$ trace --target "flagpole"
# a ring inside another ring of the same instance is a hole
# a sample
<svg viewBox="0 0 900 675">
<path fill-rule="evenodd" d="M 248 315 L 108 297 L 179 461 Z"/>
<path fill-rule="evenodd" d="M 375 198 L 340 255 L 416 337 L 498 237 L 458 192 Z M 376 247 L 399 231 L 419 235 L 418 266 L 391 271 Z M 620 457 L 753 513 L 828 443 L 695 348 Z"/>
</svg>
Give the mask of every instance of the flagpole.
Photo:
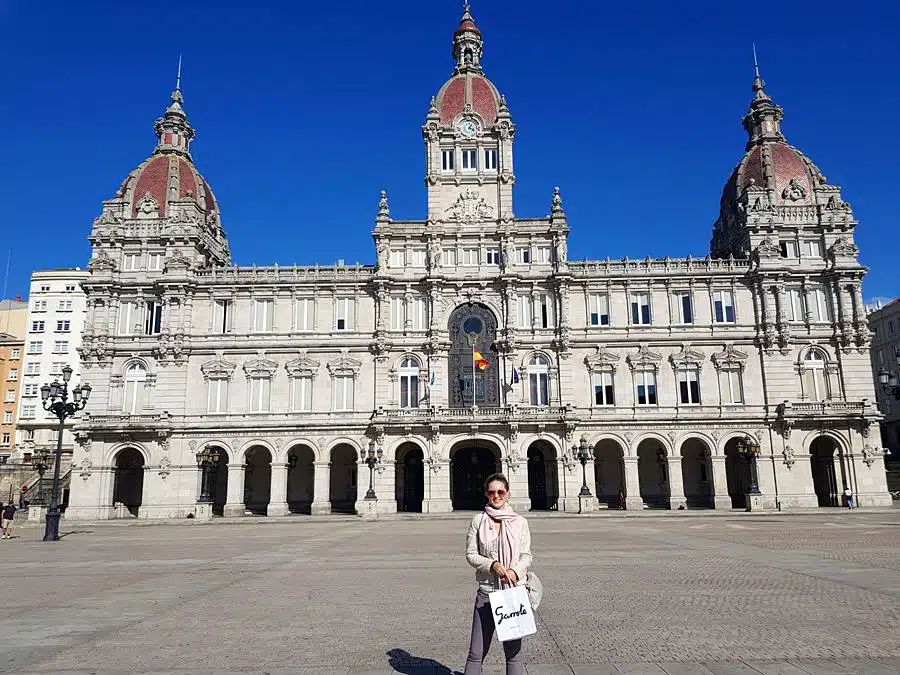
<svg viewBox="0 0 900 675">
<path fill-rule="evenodd" d="M 477 407 L 476 403 L 475 388 L 475 354 L 476 350 L 475 348 L 475 344 L 473 341 L 472 350 L 472 376 L 473 406 L 473 410 Z"/>
</svg>

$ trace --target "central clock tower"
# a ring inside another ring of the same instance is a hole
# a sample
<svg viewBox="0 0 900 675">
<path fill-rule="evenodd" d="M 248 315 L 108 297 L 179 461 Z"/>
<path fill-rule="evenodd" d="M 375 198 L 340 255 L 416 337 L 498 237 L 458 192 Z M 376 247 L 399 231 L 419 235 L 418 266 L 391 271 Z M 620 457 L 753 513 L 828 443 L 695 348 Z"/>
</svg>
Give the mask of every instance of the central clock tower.
<svg viewBox="0 0 900 675">
<path fill-rule="evenodd" d="M 432 100 L 423 128 L 426 151 L 426 184 L 428 191 L 428 220 L 466 225 L 489 222 L 496 223 L 513 217 L 512 190 L 514 180 L 512 148 L 515 130 L 505 99 L 484 75 L 481 64 L 483 49 L 482 35 L 473 19 L 467 4 L 453 40 L 454 73 Z"/>
</svg>

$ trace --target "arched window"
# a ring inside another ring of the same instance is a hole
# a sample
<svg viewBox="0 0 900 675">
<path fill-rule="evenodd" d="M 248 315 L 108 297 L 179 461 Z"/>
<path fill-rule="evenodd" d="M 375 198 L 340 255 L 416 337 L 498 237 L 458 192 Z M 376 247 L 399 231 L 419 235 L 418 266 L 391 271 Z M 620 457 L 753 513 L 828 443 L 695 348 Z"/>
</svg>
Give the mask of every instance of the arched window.
<svg viewBox="0 0 900 675">
<path fill-rule="evenodd" d="M 130 415 L 141 413 L 145 406 L 145 388 L 147 376 L 147 371 L 144 365 L 138 363 L 134 363 L 126 369 L 124 380 L 125 384 L 125 391 L 123 403 L 123 412 Z"/>
<path fill-rule="evenodd" d="M 419 407 L 419 380 L 420 364 L 415 358 L 407 357 L 401 361 L 399 370 L 400 388 L 400 408 L 415 408 Z"/>
<path fill-rule="evenodd" d="M 526 373 L 528 378 L 529 390 L 529 403 L 533 406 L 549 406 L 549 360 L 544 355 L 536 354 L 529 358 L 526 364 Z"/>
<path fill-rule="evenodd" d="M 830 397 L 826 367 L 827 358 L 824 352 L 814 348 L 807 352 L 801 364 L 802 398 L 818 401 L 824 401 Z"/>
</svg>

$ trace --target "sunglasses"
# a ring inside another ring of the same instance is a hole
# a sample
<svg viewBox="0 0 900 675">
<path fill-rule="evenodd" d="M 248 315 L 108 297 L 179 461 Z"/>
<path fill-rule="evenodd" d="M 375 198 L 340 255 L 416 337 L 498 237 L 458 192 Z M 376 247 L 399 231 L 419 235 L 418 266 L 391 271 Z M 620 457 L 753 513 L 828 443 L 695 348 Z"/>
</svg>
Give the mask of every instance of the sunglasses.
<svg viewBox="0 0 900 675">
<path fill-rule="evenodd" d="M 497 496 L 501 497 L 506 496 L 507 492 L 504 488 L 499 490 L 488 490 L 487 493 L 488 496 Z"/>
</svg>

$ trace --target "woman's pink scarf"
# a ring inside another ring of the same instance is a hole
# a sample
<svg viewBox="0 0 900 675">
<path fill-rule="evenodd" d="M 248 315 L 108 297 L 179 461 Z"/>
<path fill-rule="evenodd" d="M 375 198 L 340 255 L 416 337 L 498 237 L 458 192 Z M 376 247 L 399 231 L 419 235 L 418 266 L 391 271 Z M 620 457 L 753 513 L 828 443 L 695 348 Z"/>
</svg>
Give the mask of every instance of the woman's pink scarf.
<svg viewBox="0 0 900 675">
<path fill-rule="evenodd" d="M 499 563 L 508 569 L 517 563 L 520 555 L 521 529 L 521 516 L 514 511 L 510 505 L 506 504 L 502 509 L 495 509 L 489 505 L 485 505 L 485 517 L 481 518 L 480 533 L 482 541 L 487 542 L 492 533 L 492 521 L 500 521 L 500 527 L 498 547 Z M 525 583 L 521 578 L 518 583 Z"/>
</svg>

